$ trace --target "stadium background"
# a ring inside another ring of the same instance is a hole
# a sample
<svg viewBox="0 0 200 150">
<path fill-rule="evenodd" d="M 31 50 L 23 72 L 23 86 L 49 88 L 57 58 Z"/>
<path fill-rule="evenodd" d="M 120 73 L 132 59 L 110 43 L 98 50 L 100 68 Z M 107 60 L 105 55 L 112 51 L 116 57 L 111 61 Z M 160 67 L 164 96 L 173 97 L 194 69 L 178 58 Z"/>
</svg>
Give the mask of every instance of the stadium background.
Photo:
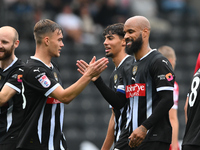
<svg viewBox="0 0 200 150">
<path fill-rule="evenodd" d="M 89 11 L 89 16 L 93 23 L 91 27 L 95 29 L 91 31 L 81 28 L 83 40 L 79 42 L 77 42 L 67 37 L 67 33 L 65 34 L 64 43 L 65 45 L 61 52 L 61 57 L 54 59 L 59 65 L 65 88 L 75 82 L 81 75 L 77 72 L 76 61 L 78 59 L 85 59 L 88 63 L 92 56 L 103 57 L 104 53 L 102 30 L 107 25 L 118 22 L 123 22 L 129 17 L 135 15 L 143 15 L 150 19 L 152 26 L 152 31 L 150 37 L 150 48 L 157 48 L 163 45 L 168 45 L 175 49 L 177 57 L 177 63 L 175 72 L 180 91 L 178 108 L 179 128 L 179 140 L 181 141 L 183 137 L 185 126 L 184 111 L 184 107 L 186 96 L 194 70 L 196 61 L 200 48 L 200 29 L 199 22 L 200 14 L 197 8 L 200 6 L 200 0 L 177 0 L 177 5 L 165 5 L 162 2 L 169 0 L 55 0 L 0 0 L 0 26 L 9 25 L 14 27 L 18 30 L 20 37 L 20 45 L 16 50 L 16 55 L 23 60 L 26 61 L 30 55 L 34 55 L 35 45 L 32 32 L 34 24 L 38 19 L 47 18 L 51 19 L 55 21 L 57 16 L 61 11 L 62 6 L 67 2 L 72 7 L 72 13 L 78 16 L 83 22 L 83 18 L 80 13 L 81 6 L 86 6 Z M 88 87 L 74 100 L 70 104 L 65 106 L 64 132 L 70 149 L 73 150 L 79 150 L 81 142 L 88 141 L 93 143 L 99 148 L 100 148 L 106 135 L 108 123 L 111 113 L 107 103 L 95 87 L 93 83 L 90 83 Z M 102 77 L 107 84 L 109 81 L 109 77 L 114 67 L 111 59 L 110 59 L 109 67 L 102 73 Z"/>
</svg>

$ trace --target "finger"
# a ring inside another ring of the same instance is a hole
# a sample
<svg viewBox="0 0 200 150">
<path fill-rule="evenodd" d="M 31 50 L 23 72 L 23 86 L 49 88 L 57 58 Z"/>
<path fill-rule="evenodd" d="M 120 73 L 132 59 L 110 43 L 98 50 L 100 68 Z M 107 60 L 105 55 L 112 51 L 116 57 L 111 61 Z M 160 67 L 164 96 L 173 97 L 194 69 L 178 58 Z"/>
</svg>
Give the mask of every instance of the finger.
<svg viewBox="0 0 200 150">
<path fill-rule="evenodd" d="M 96 61 L 94 65 L 96 65 L 97 68 L 101 68 L 107 65 L 109 62 L 107 58 L 101 58 L 103 59 L 98 59 L 100 60 Z"/>
<path fill-rule="evenodd" d="M 88 63 L 83 60 L 80 60 L 80 62 L 86 69 L 88 67 Z"/>
<path fill-rule="evenodd" d="M 141 138 L 138 140 L 137 141 L 136 146 L 138 146 L 142 143 L 143 139 Z"/>
<path fill-rule="evenodd" d="M 132 138 L 130 135 L 129 140 L 129 145 L 131 148 L 135 147 L 135 144 L 134 139 L 136 138 Z"/>
<path fill-rule="evenodd" d="M 91 64 L 95 62 L 96 61 L 96 57 L 94 55 L 89 64 Z"/>
<path fill-rule="evenodd" d="M 82 64 L 76 63 L 77 67 L 83 72 L 85 71 L 85 67 L 82 66 Z"/>
<path fill-rule="evenodd" d="M 84 72 L 79 69 L 76 70 L 81 74 L 84 75 Z"/>
</svg>

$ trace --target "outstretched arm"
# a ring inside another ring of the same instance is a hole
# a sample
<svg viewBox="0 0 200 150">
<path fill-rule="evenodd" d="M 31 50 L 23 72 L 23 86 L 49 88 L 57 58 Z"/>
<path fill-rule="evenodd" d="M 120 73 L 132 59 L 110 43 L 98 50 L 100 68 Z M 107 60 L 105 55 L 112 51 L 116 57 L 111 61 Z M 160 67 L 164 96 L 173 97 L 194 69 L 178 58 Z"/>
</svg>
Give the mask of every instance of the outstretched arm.
<svg viewBox="0 0 200 150">
<path fill-rule="evenodd" d="M 80 94 L 83 90 L 89 83 L 93 77 L 97 76 L 103 71 L 107 68 L 108 60 L 107 58 L 102 58 L 96 61 L 96 57 L 93 57 L 93 58 L 90 63 L 83 76 L 77 81 L 69 87 L 65 89 L 64 89 L 60 86 L 59 86 L 49 95 L 52 97 L 57 99 L 62 102 L 67 104 L 71 102 L 76 96 Z"/>
<path fill-rule="evenodd" d="M 116 109 L 120 109 L 124 106 L 127 101 L 127 100 L 124 93 L 119 92 L 115 92 L 108 87 L 104 82 L 101 77 L 97 76 L 92 79 L 94 82 L 94 83 L 104 98 L 110 105 Z M 85 61 L 81 60 L 79 61 L 77 61 L 77 66 L 80 68 L 76 69 L 82 74 L 85 74 L 85 70 L 87 69 L 88 65 Z"/>
</svg>

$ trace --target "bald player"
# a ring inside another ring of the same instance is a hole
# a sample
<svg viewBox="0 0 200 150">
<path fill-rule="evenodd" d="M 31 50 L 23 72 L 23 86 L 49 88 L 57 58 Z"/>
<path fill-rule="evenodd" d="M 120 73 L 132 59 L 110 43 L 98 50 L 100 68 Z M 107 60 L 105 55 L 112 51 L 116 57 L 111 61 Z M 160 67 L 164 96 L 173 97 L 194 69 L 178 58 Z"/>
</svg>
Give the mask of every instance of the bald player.
<svg viewBox="0 0 200 150">
<path fill-rule="evenodd" d="M 125 35 L 124 38 L 126 42 L 126 53 L 135 57 L 135 62 L 127 69 L 123 71 L 122 77 L 115 93 L 108 89 L 104 84 L 99 82 L 95 84 L 102 93 L 105 91 L 104 97 L 113 107 L 117 109 L 121 109 L 124 105 L 128 103 L 127 112 L 131 119 L 131 124 L 127 126 L 129 126 L 130 136 L 128 137 L 129 141 L 128 142 L 131 150 L 168 150 L 171 142 L 172 132 L 172 128 L 169 119 L 169 111 L 173 105 L 173 94 L 174 82 L 175 76 L 171 65 L 165 57 L 155 49 L 151 49 L 149 43 L 149 39 L 151 27 L 148 19 L 142 16 L 135 16 L 130 18 L 125 22 L 124 27 L 124 31 Z"/>
<path fill-rule="evenodd" d="M 8 26 L 4 26 L 0 28 L 0 91 L 0 145 L 0 150 L 14 150 L 16 146 L 16 142 L 20 127 L 23 117 L 25 105 L 23 102 L 22 87 L 22 79 L 23 67 L 24 65 L 22 61 L 18 59 L 15 55 L 15 50 L 18 46 L 19 44 L 19 39 L 18 32 L 12 27 Z"/>
<path fill-rule="evenodd" d="M 129 145 L 135 149 L 133 150 L 153 150 L 157 149 L 168 150 L 171 142 L 172 130 L 169 120 L 168 112 L 173 105 L 173 92 L 174 82 L 175 76 L 171 65 L 165 57 L 160 53 L 156 50 L 150 48 L 149 39 L 151 28 L 150 24 L 148 19 L 142 16 L 135 16 L 130 18 L 126 21 L 124 25 L 124 29 L 126 44 L 126 50 L 127 54 L 135 56 L 135 62 L 132 67 L 130 71 L 125 74 L 129 74 L 129 76 L 126 85 L 126 97 L 128 97 L 130 102 L 130 106 L 132 114 L 132 127 L 131 125 L 132 132 L 129 138 Z"/>
<path fill-rule="evenodd" d="M 170 122 L 172 126 L 172 141 L 170 146 L 170 150 L 179 150 L 178 138 L 179 124 L 178 118 L 177 115 L 178 103 L 179 91 L 179 87 L 177 82 L 175 80 L 174 85 L 174 91 L 173 96 L 174 104 L 172 108 L 170 109 L 169 114 Z M 176 55 L 174 49 L 172 47 L 164 45 L 159 48 L 158 49 L 159 52 L 168 59 L 172 66 L 173 70 L 175 69 L 176 63 Z"/>
</svg>

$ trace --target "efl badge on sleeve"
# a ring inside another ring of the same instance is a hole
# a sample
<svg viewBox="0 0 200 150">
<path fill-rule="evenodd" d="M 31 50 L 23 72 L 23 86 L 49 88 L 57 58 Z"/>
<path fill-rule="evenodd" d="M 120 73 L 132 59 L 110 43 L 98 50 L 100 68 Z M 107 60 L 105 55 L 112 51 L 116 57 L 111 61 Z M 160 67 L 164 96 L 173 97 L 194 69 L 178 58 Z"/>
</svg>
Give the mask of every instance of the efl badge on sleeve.
<svg viewBox="0 0 200 150">
<path fill-rule="evenodd" d="M 38 80 L 44 88 L 48 88 L 51 84 L 51 82 L 46 75 L 43 75 L 43 76 L 38 79 Z"/>
</svg>

